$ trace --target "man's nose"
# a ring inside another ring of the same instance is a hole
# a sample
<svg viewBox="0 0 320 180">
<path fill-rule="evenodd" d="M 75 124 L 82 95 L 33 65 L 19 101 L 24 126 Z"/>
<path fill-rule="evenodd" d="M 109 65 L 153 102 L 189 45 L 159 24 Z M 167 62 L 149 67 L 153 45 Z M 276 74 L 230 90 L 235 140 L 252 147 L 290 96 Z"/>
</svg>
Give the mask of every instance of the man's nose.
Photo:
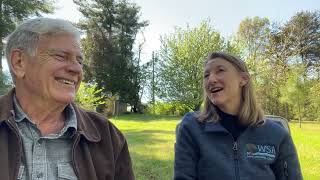
<svg viewBox="0 0 320 180">
<path fill-rule="evenodd" d="M 208 82 L 213 83 L 217 82 L 217 76 L 213 74 L 210 74 L 208 80 Z"/>
<path fill-rule="evenodd" d="M 83 69 L 83 65 L 79 63 L 79 62 L 76 57 L 74 57 L 69 60 L 68 69 L 69 72 L 78 73 L 76 74 L 82 73 Z"/>
</svg>

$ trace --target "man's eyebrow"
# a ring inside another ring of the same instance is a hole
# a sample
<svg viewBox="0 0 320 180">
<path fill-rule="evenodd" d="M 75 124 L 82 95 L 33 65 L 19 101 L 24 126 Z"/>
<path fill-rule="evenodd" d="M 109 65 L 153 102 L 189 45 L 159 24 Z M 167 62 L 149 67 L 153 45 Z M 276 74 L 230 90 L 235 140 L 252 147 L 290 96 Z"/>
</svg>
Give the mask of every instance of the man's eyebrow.
<svg viewBox="0 0 320 180">
<path fill-rule="evenodd" d="M 77 55 L 77 58 L 80 58 L 82 61 L 84 59 L 82 53 L 81 55 Z"/>
<path fill-rule="evenodd" d="M 47 52 L 52 53 L 61 53 L 68 54 L 68 52 L 63 50 L 57 49 L 50 49 L 48 50 L 47 51 Z"/>
</svg>

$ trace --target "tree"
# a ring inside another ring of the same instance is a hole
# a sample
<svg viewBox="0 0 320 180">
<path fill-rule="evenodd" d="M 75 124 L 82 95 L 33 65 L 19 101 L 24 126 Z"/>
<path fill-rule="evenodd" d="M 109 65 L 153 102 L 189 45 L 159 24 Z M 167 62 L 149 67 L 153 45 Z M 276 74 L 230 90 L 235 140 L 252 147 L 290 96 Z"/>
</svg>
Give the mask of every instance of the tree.
<svg viewBox="0 0 320 180">
<path fill-rule="evenodd" d="M 270 72 L 273 70 L 268 66 L 267 57 L 265 53 L 266 49 L 270 43 L 269 38 L 272 29 L 271 28 L 269 19 L 257 17 L 251 18 L 246 18 L 242 20 L 239 26 L 236 38 L 241 47 L 242 56 L 244 57 L 253 81 L 256 87 L 259 102 L 265 107 L 267 111 L 271 111 L 269 107 L 273 107 L 268 105 L 268 100 L 271 99 L 274 103 L 274 88 L 268 88 L 271 86 L 266 86 L 266 84 L 270 84 L 270 82 L 275 82 L 271 80 Z"/>
<path fill-rule="evenodd" d="M 0 72 L 0 95 L 6 94 L 10 89 L 12 87 L 9 75 L 7 74 L 9 73 L 4 72 Z"/>
<path fill-rule="evenodd" d="M 155 108 L 157 95 L 158 89 L 159 75 L 160 67 L 161 69 L 159 62 L 159 55 L 157 52 L 153 51 L 152 53 L 152 57 L 150 61 L 142 65 L 142 70 L 143 78 L 140 79 L 144 80 L 142 82 L 144 88 L 143 90 L 147 93 L 144 93 L 144 97 L 149 98 L 150 100 L 150 105 L 151 105 L 149 109 L 153 109 L 149 112 L 153 112 L 151 113 L 155 114 Z"/>
<path fill-rule="evenodd" d="M 308 99 L 310 99 L 310 112 L 308 113 L 311 117 L 308 119 L 312 120 L 316 120 L 320 121 L 320 110 L 319 112 L 320 106 L 320 90 L 319 92 L 320 86 L 320 81 L 318 80 L 313 80 L 309 83 L 311 84 L 310 91 L 308 94 Z"/>
<path fill-rule="evenodd" d="M 302 114 L 305 114 L 302 109 L 305 98 L 306 100 L 307 94 L 308 94 L 307 89 L 303 88 L 305 87 L 305 82 L 303 79 L 303 71 L 305 71 L 305 68 L 303 64 L 299 64 L 301 65 L 292 66 L 290 70 L 290 75 L 287 80 L 287 81 L 282 87 L 280 93 L 281 91 L 281 100 L 286 103 L 290 104 L 294 109 L 295 107 L 294 114 L 298 117 L 300 124 L 301 128 L 301 124 Z"/>
<path fill-rule="evenodd" d="M 91 84 L 81 82 L 75 101 L 77 103 L 82 107 L 88 110 L 95 111 L 98 105 L 103 104 L 104 102 L 105 97 L 99 95 L 102 90 L 103 89 L 97 89 L 97 85 L 95 84 Z"/>
<path fill-rule="evenodd" d="M 34 15 L 39 16 L 41 12 L 42 13 L 52 13 L 54 9 L 53 6 L 54 0 L 22 0 L 24 1 L 18 0 L 1 0 L 0 3 L 0 58 L 0 72 L 2 69 L 2 63 L 1 63 L 3 48 L 4 47 L 3 40 L 10 32 L 14 30 L 16 23 L 30 16 Z"/>
<path fill-rule="evenodd" d="M 295 15 L 285 24 L 283 28 L 283 32 L 288 40 L 289 47 L 288 50 L 291 56 L 289 60 L 289 64 L 300 64 L 304 67 L 301 73 L 302 77 L 303 84 L 302 90 L 309 89 L 308 82 L 313 79 L 317 77 L 317 70 L 319 73 L 320 67 L 320 14 L 320 10 L 312 12 L 306 11 L 299 12 Z M 311 99 L 306 96 L 301 96 L 301 111 L 307 112 L 310 108 Z M 305 114 L 310 114 L 309 112 Z"/>
<path fill-rule="evenodd" d="M 201 23 L 199 27 L 182 29 L 183 28 L 177 28 L 174 33 L 163 37 L 161 40 L 160 61 L 161 67 L 159 77 L 160 75 L 160 81 L 158 85 L 159 95 L 164 101 L 172 102 L 176 101 L 188 106 L 191 109 L 198 110 L 202 102 L 202 83 L 204 58 L 212 51 L 224 51 L 228 48 L 233 49 L 227 46 L 231 44 L 226 42 L 217 31 L 213 30 L 208 21 L 205 21 Z"/>
<path fill-rule="evenodd" d="M 263 52 L 267 43 L 268 43 L 267 38 L 269 34 L 270 30 L 270 24 L 269 19 L 265 18 L 261 18 L 256 16 L 257 17 L 251 18 L 246 18 L 240 22 L 239 28 L 237 33 L 237 37 L 239 41 L 243 44 L 243 48 L 242 52 L 247 60 L 256 61 L 260 56 Z"/>
<path fill-rule="evenodd" d="M 103 93 L 107 94 L 111 93 L 112 95 L 119 94 L 121 102 L 128 103 L 132 106 L 134 111 L 136 111 L 140 101 L 139 96 L 140 87 L 139 80 L 139 64 L 140 58 L 135 57 L 132 49 L 137 34 L 140 29 L 148 24 L 146 21 L 139 21 L 140 15 L 139 17 L 140 8 L 134 3 L 130 3 L 126 0 L 115 1 L 115 0 L 94 1 L 74 0 L 74 1 L 79 7 L 79 11 L 87 18 L 78 24 L 86 33 L 86 37 L 83 41 L 84 53 L 86 58 L 85 79 L 87 81 L 92 81 L 97 83 L 98 87 L 103 89 Z"/>
<path fill-rule="evenodd" d="M 290 48 L 292 55 L 297 57 L 296 59 L 303 63 L 306 68 L 307 66 L 306 72 L 303 73 L 306 78 L 308 72 L 313 68 L 319 68 L 320 66 L 320 10 L 312 12 L 307 11 L 303 11 L 298 13 L 290 19 L 290 21 L 286 23 L 283 29 L 286 33 L 288 37 L 287 37 L 290 41 Z"/>
</svg>

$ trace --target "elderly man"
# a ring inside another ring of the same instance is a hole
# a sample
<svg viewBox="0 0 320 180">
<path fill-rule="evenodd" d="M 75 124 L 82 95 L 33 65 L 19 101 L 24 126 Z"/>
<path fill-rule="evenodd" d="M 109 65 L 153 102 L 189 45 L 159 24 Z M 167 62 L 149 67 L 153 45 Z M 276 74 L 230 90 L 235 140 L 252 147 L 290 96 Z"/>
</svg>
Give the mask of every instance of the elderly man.
<svg viewBox="0 0 320 180">
<path fill-rule="evenodd" d="M 124 137 L 118 129 L 103 117 L 96 113 L 86 111 L 78 107 L 73 103 L 82 78 L 82 66 L 83 58 L 81 53 L 79 32 L 70 22 L 58 19 L 38 18 L 24 22 L 9 36 L 6 46 L 6 56 L 15 87 L 6 95 L 0 98 L 0 180 L 7 180 L 26 179 L 39 180 L 69 179 L 90 180 L 130 180 L 134 179 L 130 158 L 126 141 Z"/>
</svg>

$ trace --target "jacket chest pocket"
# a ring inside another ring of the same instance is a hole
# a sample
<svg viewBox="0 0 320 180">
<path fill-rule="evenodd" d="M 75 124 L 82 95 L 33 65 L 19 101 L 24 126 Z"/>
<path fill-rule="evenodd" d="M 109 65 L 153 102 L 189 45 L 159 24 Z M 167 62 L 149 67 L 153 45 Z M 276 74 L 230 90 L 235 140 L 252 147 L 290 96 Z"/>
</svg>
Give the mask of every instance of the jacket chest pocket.
<svg viewBox="0 0 320 180">
<path fill-rule="evenodd" d="M 75 174 L 74 169 L 72 167 L 71 163 L 58 163 L 58 180 L 77 180 L 77 178 Z"/>
</svg>

